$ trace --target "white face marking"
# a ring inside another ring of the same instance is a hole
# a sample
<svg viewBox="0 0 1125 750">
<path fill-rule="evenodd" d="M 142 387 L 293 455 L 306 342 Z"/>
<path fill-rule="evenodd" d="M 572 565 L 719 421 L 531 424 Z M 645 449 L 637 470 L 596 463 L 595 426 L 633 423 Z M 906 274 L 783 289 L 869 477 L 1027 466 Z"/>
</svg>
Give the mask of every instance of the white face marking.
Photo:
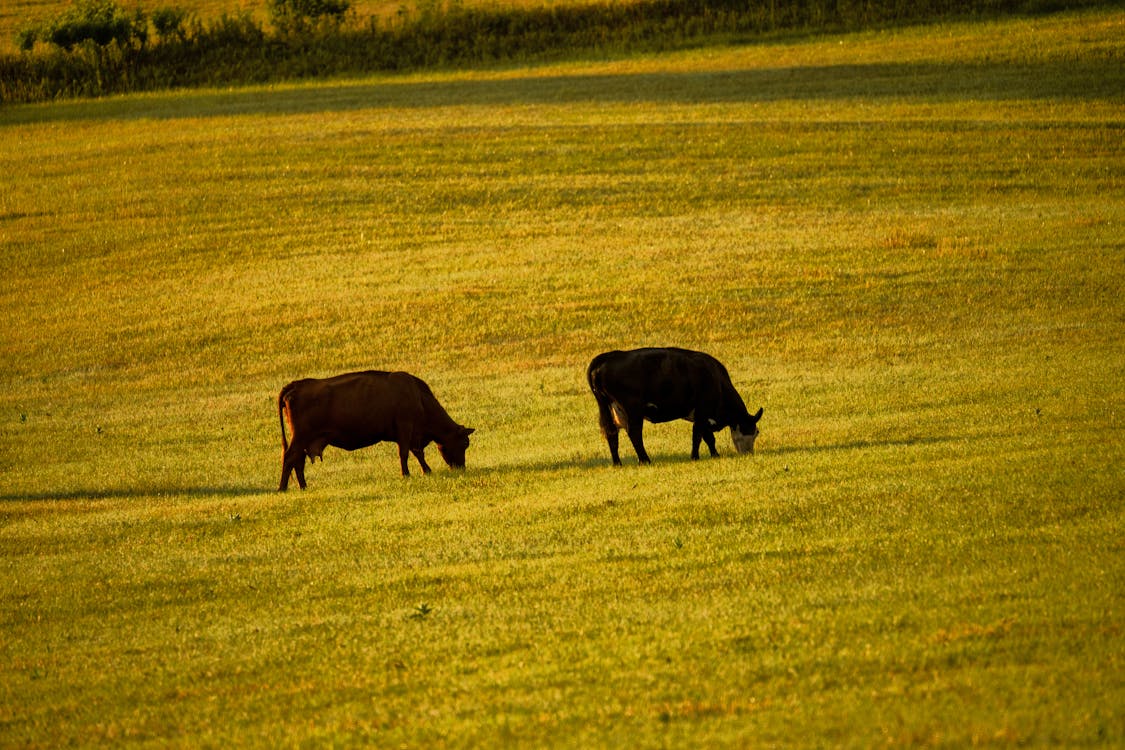
<svg viewBox="0 0 1125 750">
<path fill-rule="evenodd" d="M 755 440 L 759 431 L 755 428 L 753 433 L 747 434 L 742 433 L 736 426 L 731 426 L 731 432 L 732 438 L 736 449 L 738 453 L 753 453 Z"/>
</svg>

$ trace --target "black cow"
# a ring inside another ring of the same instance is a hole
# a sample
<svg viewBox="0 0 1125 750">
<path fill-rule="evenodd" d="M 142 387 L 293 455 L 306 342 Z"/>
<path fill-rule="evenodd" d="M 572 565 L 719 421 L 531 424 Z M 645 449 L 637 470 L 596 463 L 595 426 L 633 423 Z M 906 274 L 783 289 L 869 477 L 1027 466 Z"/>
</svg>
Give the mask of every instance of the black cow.
<svg viewBox="0 0 1125 750">
<path fill-rule="evenodd" d="M 278 406 L 283 446 L 283 464 L 279 492 L 287 489 L 290 474 L 295 472 L 300 488 L 306 488 L 304 472 L 306 457 L 319 458 L 328 445 L 351 451 L 383 441 L 397 442 L 402 476 L 409 476 L 408 454 L 413 453 L 425 474 L 431 471 L 424 457 L 424 448 L 435 441 L 445 462 L 453 468 L 463 468 L 472 428 L 462 427 L 450 417 L 424 381 L 406 372 L 365 371 L 345 374 L 325 379 L 303 379 L 288 384 L 279 393 Z M 286 422 L 292 435 L 292 443 L 286 439 Z"/>
<path fill-rule="evenodd" d="M 641 463 L 652 463 L 643 445 L 642 431 L 644 419 L 654 423 L 683 419 L 693 423 L 691 459 L 698 459 L 700 443 L 705 442 L 712 456 L 718 456 L 713 433 L 729 426 L 736 450 L 740 453 L 752 453 L 755 439 L 759 433 L 757 425 L 764 411 L 760 408 L 755 415 L 749 414 L 742 399 L 732 384 L 726 368 L 715 358 L 705 353 L 677 348 L 646 348 L 637 350 L 605 352 L 594 358 L 587 371 L 588 383 L 598 404 L 600 424 L 615 465 L 621 465 L 618 448 L 619 429 L 624 427 Z"/>
</svg>

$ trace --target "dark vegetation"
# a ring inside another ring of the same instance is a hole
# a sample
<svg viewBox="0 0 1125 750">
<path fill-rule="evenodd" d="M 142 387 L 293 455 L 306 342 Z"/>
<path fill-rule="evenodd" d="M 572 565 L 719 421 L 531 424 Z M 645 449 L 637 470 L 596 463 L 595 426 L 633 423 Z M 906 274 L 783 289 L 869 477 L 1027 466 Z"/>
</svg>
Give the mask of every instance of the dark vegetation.
<svg viewBox="0 0 1125 750">
<path fill-rule="evenodd" d="M 1122 3 L 1108 0 L 642 0 L 585 5 L 501 9 L 464 7 L 456 0 L 425 0 L 389 19 L 360 19 L 350 12 L 349 0 L 270 0 L 268 25 L 243 14 L 223 16 L 205 21 L 178 7 L 162 7 L 149 13 L 126 10 L 114 0 L 76 0 L 68 10 L 42 25 L 21 29 L 16 40 L 20 53 L 0 55 L 0 102 L 33 101 L 179 87 L 233 85 L 322 76 L 552 59 L 577 53 L 653 52 L 684 46 L 704 37 L 725 36 L 734 39 L 769 33 L 820 30 L 850 30 L 954 16 L 993 16 L 1009 13 L 1036 13 Z"/>
</svg>

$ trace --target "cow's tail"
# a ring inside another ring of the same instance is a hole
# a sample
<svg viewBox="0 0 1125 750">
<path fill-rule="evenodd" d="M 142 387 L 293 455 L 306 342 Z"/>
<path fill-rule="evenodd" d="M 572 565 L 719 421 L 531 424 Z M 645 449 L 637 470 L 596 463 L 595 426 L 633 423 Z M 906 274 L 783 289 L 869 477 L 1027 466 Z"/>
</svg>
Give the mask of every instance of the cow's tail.
<svg viewBox="0 0 1125 750">
<path fill-rule="evenodd" d="M 615 435 L 620 424 L 612 400 L 605 391 L 602 382 L 601 357 L 599 354 L 587 369 L 587 382 L 597 402 L 599 410 L 599 422 L 604 435 Z"/>
<path fill-rule="evenodd" d="M 286 399 L 288 392 L 288 386 L 279 393 L 278 400 L 278 409 L 282 442 L 283 447 L 283 451 L 287 451 L 289 447 L 289 442 L 286 433 L 286 421 L 285 417 Z"/>
<path fill-rule="evenodd" d="M 595 374 L 598 364 L 598 359 L 593 360 L 587 370 L 587 382 L 592 393 L 596 396 L 598 395 L 598 390 L 595 381 Z"/>
</svg>

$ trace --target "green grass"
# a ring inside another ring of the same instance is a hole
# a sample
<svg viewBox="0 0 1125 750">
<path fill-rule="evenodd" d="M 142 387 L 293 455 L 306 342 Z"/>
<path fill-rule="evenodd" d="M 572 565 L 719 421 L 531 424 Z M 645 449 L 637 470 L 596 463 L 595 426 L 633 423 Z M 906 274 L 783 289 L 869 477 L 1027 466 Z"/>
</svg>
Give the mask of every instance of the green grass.
<svg viewBox="0 0 1125 750">
<path fill-rule="evenodd" d="M 1122 431 L 1124 190 L 1122 14 L 1097 12 L 696 51 L 605 63 L 76 101 L 0 109 L 0 247 L 7 270 L 0 298 L 0 746 L 135 745 L 633 746 L 1123 745 Z M 275 398 L 285 381 L 361 368 L 405 368 L 427 380 L 455 419 L 476 429 L 465 472 L 401 479 L 392 445 L 327 456 L 308 470 L 309 490 L 276 495 L 281 453 Z M 765 406 L 756 456 L 736 458 L 724 434 L 721 459 L 690 462 L 687 424 L 648 427 L 652 467 L 611 468 L 583 371 L 591 356 L 608 348 L 663 344 L 706 349 L 724 361 L 750 407 Z"/>
</svg>

